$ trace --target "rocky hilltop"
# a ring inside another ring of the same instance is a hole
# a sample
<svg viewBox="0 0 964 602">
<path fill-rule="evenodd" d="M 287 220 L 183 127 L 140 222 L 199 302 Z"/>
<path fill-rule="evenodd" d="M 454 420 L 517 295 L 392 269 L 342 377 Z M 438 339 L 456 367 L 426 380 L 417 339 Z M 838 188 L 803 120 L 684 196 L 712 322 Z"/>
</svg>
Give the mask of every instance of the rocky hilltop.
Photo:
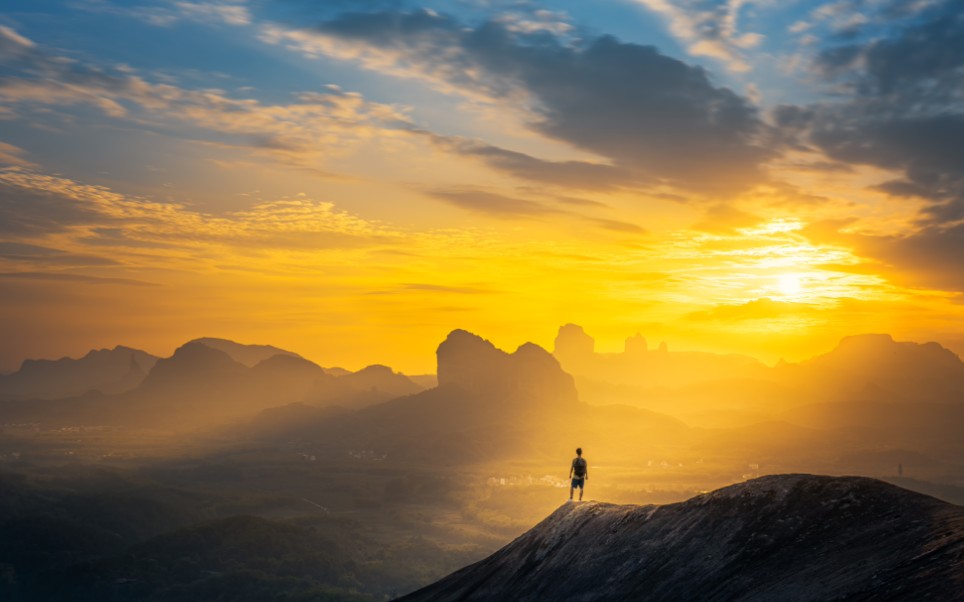
<svg viewBox="0 0 964 602">
<path fill-rule="evenodd" d="M 550 400 L 553 407 L 574 403 L 579 399 L 572 376 L 563 370 L 556 358 L 539 346 L 531 343 L 524 344 L 511 354 L 496 348 L 491 342 L 464 330 L 453 330 L 437 348 L 437 368 L 439 387 L 457 386 L 465 391 L 506 398 L 523 398 L 531 400 Z"/>
<path fill-rule="evenodd" d="M 960 600 L 964 599 L 964 508 L 868 478 L 779 475 L 759 478 L 671 505 L 623 506 L 594 502 L 565 504 L 541 523 L 493 555 L 403 598 L 405 602 L 454 600 L 577 601 L 612 600 Z"/>
</svg>

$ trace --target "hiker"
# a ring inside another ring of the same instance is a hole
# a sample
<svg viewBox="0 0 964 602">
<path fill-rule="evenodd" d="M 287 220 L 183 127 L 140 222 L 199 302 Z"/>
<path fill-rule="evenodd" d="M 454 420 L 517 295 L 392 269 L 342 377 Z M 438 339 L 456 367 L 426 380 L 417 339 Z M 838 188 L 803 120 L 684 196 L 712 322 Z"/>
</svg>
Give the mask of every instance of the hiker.
<svg viewBox="0 0 964 602">
<path fill-rule="evenodd" d="M 579 500 L 581 501 L 583 497 L 585 480 L 588 480 L 588 468 L 587 461 L 582 456 L 582 448 L 576 448 L 577 457 L 572 460 L 569 476 L 571 483 L 569 495 L 569 500 L 572 501 L 574 489 L 577 487 L 579 488 Z"/>
</svg>

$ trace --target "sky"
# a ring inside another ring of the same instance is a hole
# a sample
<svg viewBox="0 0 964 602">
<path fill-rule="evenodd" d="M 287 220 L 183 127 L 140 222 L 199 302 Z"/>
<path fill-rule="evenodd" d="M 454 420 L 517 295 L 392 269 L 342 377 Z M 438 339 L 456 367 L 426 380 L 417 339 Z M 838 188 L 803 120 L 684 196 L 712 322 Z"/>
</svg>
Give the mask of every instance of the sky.
<svg viewBox="0 0 964 602">
<path fill-rule="evenodd" d="M 654 346 L 752 355 L 766 362 L 797 361 L 830 350 L 843 335 L 886 331 L 900 340 L 937 341 L 964 355 L 964 14 L 955 0 L 675 0 L 448 0 L 322 0 L 4 0 L 0 16 L 0 371 L 14 371 L 24 358 L 57 358 L 124 343 L 162 356 L 201 335 L 279 345 L 324 365 L 356 369 L 379 362 L 409 373 L 432 372 L 436 345 L 454 328 L 468 329 L 509 350 L 529 340 L 550 349 L 559 325 L 578 323 L 597 339 L 597 351 L 616 352 L 638 331 Z"/>
</svg>

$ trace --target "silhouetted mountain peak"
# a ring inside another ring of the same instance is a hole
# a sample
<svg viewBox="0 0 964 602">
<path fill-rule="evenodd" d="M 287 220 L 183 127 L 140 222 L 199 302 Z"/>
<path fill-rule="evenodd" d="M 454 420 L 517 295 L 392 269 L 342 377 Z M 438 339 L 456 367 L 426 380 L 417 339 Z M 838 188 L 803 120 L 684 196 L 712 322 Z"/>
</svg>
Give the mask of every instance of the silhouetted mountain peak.
<svg viewBox="0 0 964 602">
<path fill-rule="evenodd" d="M 474 390 L 484 385 L 486 376 L 504 369 L 507 364 L 508 358 L 506 353 L 498 349 L 491 342 L 465 330 L 458 329 L 451 332 L 437 349 L 437 372 L 440 387 L 455 383 L 469 390 Z"/>
<path fill-rule="evenodd" d="M 407 601 L 426 600 L 632 600 L 769 599 L 773 600 L 894 599 L 910 595 L 918 599 L 950 599 L 959 596 L 964 544 L 964 509 L 869 478 L 778 474 L 738 484 L 676 504 L 661 506 L 622 506 L 593 502 L 563 505 L 544 521 L 490 557 L 402 599 Z"/>
<path fill-rule="evenodd" d="M 279 354 L 284 355 L 301 357 L 297 354 L 271 345 L 252 345 L 239 343 L 226 339 L 211 337 L 202 337 L 191 341 L 188 343 L 199 343 L 211 348 L 224 352 L 233 360 L 246 366 L 251 367 L 266 359 Z"/>
<path fill-rule="evenodd" d="M 936 361 L 948 364 L 960 364 L 960 360 L 954 353 L 935 342 L 922 343 L 910 342 L 897 342 L 890 334 L 862 334 L 843 338 L 835 349 L 829 353 L 815 358 L 810 361 L 817 361 L 831 359 L 876 360 L 883 361 L 906 360 L 913 360 L 926 357 L 930 361 Z"/>
<path fill-rule="evenodd" d="M 83 394 L 93 390 L 111 393 L 122 392 L 137 386 L 144 375 L 154 364 L 157 358 L 143 351 L 120 345 L 110 349 L 92 349 L 78 359 L 64 357 L 56 360 L 36 359 L 25 359 L 17 372 L 6 376 L 0 382 L 0 397 L 53 399 Z M 132 373 L 132 367 L 136 363 L 141 369 Z"/>
<path fill-rule="evenodd" d="M 489 341 L 463 330 L 454 330 L 439 346 L 437 352 L 439 386 L 455 385 L 472 392 L 497 395 L 503 398 L 514 397 L 526 397 L 533 400 L 541 399 L 567 402 L 576 401 L 577 395 L 572 377 L 563 371 L 558 361 L 548 351 L 533 343 L 524 343 L 512 355 L 498 349 Z"/>
<path fill-rule="evenodd" d="M 361 374 L 374 375 L 387 376 L 396 374 L 393 369 L 388 366 L 378 364 L 374 364 L 365 367 L 354 374 Z"/>
<path fill-rule="evenodd" d="M 835 389 L 846 398 L 888 399 L 895 401 L 926 401 L 959 400 L 964 393 L 964 363 L 951 351 L 936 343 L 899 342 L 886 334 L 865 334 L 843 338 L 832 351 L 795 365 L 778 366 L 780 373 L 807 384 L 816 383 Z M 868 396 L 868 392 L 882 393 Z M 874 385 L 868 390 L 868 384 Z"/>
<path fill-rule="evenodd" d="M 144 381 L 143 387 L 173 386 L 188 387 L 205 385 L 226 377 L 234 377 L 242 375 L 246 370 L 244 365 L 234 360 L 226 353 L 198 341 L 192 341 L 177 348 L 171 357 L 159 360 Z"/>
<path fill-rule="evenodd" d="M 634 336 L 627 338 L 624 345 L 624 352 L 627 354 L 640 355 L 649 352 L 647 340 L 638 331 Z"/>
<path fill-rule="evenodd" d="M 258 362 L 252 369 L 256 371 L 275 370 L 293 370 L 316 371 L 320 374 L 327 374 L 324 369 L 313 362 L 302 357 L 296 355 L 276 354 Z"/>
<path fill-rule="evenodd" d="M 425 389 L 403 374 L 396 372 L 390 367 L 378 364 L 368 366 L 357 372 L 347 374 L 337 377 L 337 382 L 356 390 L 367 390 L 377 392 L 390 393 L 398 396 L 412 394 Z"/>
<path fill-rule="evenodd" d="M 554 341 L 554 354 L 565 362 L 572 362 L 577 363 L 593 357 L 595 342 L 594 338 L 587 334 L 581 326 L 569 323 L 560 327 L 557 336 Z"/>
<path fill-rule="evenodd" d="M 550 365 L 558 367 L 559 363 L 549 352 L 535 343 L 527 342 L 519 346 L 513 355 L 514 355 L 526 361 L 541 362 Z"/>
</svg>

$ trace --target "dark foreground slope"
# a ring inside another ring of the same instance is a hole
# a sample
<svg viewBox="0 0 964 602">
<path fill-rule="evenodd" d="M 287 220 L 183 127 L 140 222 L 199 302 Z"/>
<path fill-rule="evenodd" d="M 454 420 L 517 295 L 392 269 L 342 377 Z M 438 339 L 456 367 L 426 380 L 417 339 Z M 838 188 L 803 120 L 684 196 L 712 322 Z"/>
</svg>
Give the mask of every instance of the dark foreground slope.
<svg viewBox="0 0 964 602">
<path fill-rule="evenodd" d="M 437 600 L 833 600 L 964 600 L 964 509 L 869 478 L 783 475 L 764 477 L 702 495 L 682 503 L 660 506 L 622 506 L 593 502 L 566 504 L 531 530 L 488 558 L 401 599 L 407 602 Z"/>
</svg>

